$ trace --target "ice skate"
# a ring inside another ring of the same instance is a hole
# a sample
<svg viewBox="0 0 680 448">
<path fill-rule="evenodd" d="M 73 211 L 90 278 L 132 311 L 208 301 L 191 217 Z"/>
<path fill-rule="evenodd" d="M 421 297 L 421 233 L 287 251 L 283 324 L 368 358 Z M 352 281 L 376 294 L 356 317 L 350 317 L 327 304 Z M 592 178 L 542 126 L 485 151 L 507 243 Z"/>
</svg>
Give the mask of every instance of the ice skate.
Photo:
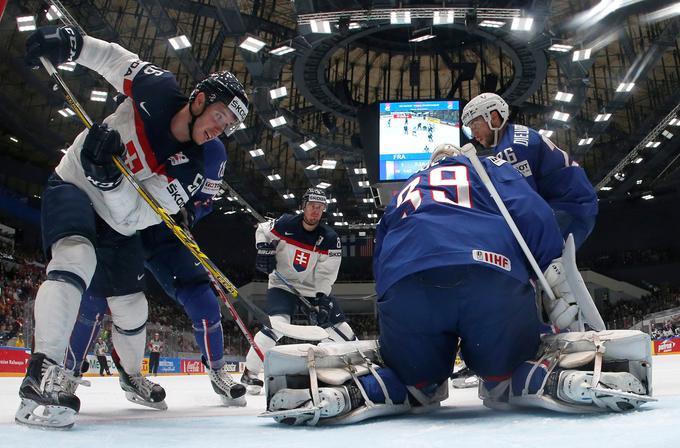
<svg viewBox="0 0 680 448">
<path fill-rule="evenodd" d="M 41 353 L 34 353 L 30 359 L 26 375 L 21 385 L 19 392 L 21 403 L 15 415 L 15 421 L 20 424 L 46 429 L 69 429 L 75 424 L 75 416 L 80 410 L 80 399 L 72 393 L 65 390 L 62 385 L 65 373 L 64 369 Z"/>
<path fill-rule="evenodd" d="M 165 390 L 159 385 L 149 380 L 140 373 L 130 375 L 124 370 L 122 366 L 116 363 L 116 368 L 118 369 L 120 386 L 125 392 L 126 398 L 131 402 L 156 409 L 161 410 L 167 410 L 167 405 L 164 400 L 166 395 Z"/>
<path fill-rule="evenodd" d="M 264 384 L 263 381 L 258 378 L 257 374 L 250 372 L 246 367 L 242 376 L 240 380 L 241 383 L 246 386 L 248 394 L 253 395 L 258 395 L 260 394 Z"/>
<path fill-rule="evenodd" d="M 463 368 L 455 372 L 451 376 L 451 381 L 452 387 L 457 389 L 466 388 L 477 387 L 479 383 L 479 378 L 467 367 L 463 367 Z"/>
<path fill-rule="evenodd" d="M 224 406 L 246 406 L 246 400 L 244 396 L 246 392 L 246 386 L 235 382 L 230 373 L 223 368 L 215 369 L 217 370 L 208 368 L 209 376 L 213 389 L 220 397 Z"/>
</svg>

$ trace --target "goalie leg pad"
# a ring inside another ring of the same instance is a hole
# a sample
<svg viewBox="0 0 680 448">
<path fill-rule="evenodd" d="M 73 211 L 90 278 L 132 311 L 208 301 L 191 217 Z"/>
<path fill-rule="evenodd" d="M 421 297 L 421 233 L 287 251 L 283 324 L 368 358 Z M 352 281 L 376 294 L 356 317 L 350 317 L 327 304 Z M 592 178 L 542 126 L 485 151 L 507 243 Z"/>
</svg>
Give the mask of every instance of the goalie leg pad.
<svg viewBox="0 0 680 448">
<path fill-rule="evenodd" d="M 376 341 L 353 341 L 342 343 L 323 343 L 318 346 L 300 344 L 277 347 L 270 350 L 265 361 L 266 394 L 268 411 L 260 416 L 273 417 L 278 421 L 291 424 L 323 425 L 353 423 L 377 416 L 405 413 L 411 410 L 411 405 L 406 398 L 405 385 L 398 383 L 402 390 L 401 394 L 386 374 L 385 378 L 377 372 L 387 370 L 379 368 L 380 359 Z M 382 399 L 383 403 L 374 402 L 371 398 Z M 380 389 L 380 394 L 375 393 L 376 388 Z"/>
<path fill-rule="evenodd" d="M 652 365 L 650 338 L 647 334 L 633 330 L 611 330 L 598 332 L 565 333 L 554 335 L 548 335 L 543 338 L 542 355 L 538 361 L 525 363 L 513 373 L 512 388 L 508 398 L 509 405 L 540 407 L 563 412 L 578 413 L 608 411 L 623 411 L 636 408 L 649 401 L 655 401 L 652 397 L 651 369 Z"/>
</svg>

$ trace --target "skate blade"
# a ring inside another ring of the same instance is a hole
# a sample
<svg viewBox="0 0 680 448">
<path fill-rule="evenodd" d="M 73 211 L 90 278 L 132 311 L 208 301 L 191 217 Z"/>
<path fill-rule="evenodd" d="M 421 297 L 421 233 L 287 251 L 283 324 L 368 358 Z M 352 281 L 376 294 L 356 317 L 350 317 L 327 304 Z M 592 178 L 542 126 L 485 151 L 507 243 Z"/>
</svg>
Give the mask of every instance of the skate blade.
<svg viewBox="0 0 680 448">
<path fill-rule="evenodd" d="M 308 407 L 291 409 L 275 411 L 266 411 L 258 415 L 258 417 L 276 418 L 278 417 L 282 418 L 309 415 L 311 419 L 317 411 L 321 412 L 321 407 L 316 407 L 312 406 Z"/>
<path fill-rule="evenodd" d="M 632 392 L 627 392 L 619 390 L 596 387 L 590 387 L 589 389 L 597 395 L 595 396 L 611 396 L 625 398 L 645 402 L 655 402 L 659 400 L 650 396 L 637 394 Z"/>
<path fill-rule="evenodd" d="M 255 395 L 260 395 L 262 391 L 262 387 L 260 386 L 254 386 L 248 385 L 250 386 L 246 386 L 247 393 L 250 395 L 257 396 Z"/>
<path fill-rule="evenodd" d="M 164 400 L 160 402 L 153 402 L 145 400 L 135 394 L 130 392 L 125 393 L 127 399 L 131 402 L 140 405 L 163 411 L 168 409 L 168 407 Z"/>
<path fill-rule="evenodd" d="M 451 380 L 452 387 L 458 389 L 470 388 L 474 387 L 478 387 L 479 381 L 477 377 L 469 377 L 461 381 L 458 379 Z"/>
<path fill-rule="evenodd" d="M 73 427 L 75 420 L 76 411 L 69 407 L 48 405 L 49 406 L 41 405 L 35 402 L 22 399 L 21 405 L 15 414 L 15 422 L 32 428 L 52 430 L 67 430 Z"/>
<path fill-rule="evenodd" d="M 229 398 L 223 395 L 220 395 L 221 403 L 222 401 L 223 406 L 232 407 L 245 407 L 247 404 L 245 397 L 242 396 L 237 398 Z"/>
</svg>

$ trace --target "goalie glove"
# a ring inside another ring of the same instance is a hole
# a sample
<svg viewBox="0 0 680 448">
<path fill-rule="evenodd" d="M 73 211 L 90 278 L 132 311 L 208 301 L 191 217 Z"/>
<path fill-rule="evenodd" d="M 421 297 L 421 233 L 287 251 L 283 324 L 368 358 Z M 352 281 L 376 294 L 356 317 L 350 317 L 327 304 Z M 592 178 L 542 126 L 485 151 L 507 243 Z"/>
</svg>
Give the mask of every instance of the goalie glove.
<svg viewBox="0 0 680 448">
<path fill-rule="evenodd" d="M 578 325 L 577 318 L 579 310 L 575 296 L 567 280 L 567 276 L 563 266 L 561 257 L 553 260 L 544 273 L 546 279 L 556 299 L 552 300 L 547 294 L 543 294 L 543 306 L 548 314 L 551 323 L 560 330 L 568 329 L 578 331 Z"/>
</svg>

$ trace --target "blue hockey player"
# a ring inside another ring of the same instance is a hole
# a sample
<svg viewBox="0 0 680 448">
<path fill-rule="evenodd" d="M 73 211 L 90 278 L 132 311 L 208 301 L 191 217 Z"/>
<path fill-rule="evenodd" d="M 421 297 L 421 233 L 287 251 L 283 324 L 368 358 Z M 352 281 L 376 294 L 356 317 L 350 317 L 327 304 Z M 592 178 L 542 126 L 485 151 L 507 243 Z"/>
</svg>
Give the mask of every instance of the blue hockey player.
<svg viewBox="0 0 680 448">
<path fill-rule="evenodd" d="M 211 287 L 208 275 L 205 270 L 164 224 L 159 224 L 141 231 L 141 239 L 145 256 L 144 266 L 155 278 L 169 296 L 184 308 L 192 322 L 196 341 L 202 353 L 213 388 L 226 406 L 245 406 L 245 387 L 235 382 L 225 368 L 223 330 L 221 322 L 220 302 Z M 106 277 L 95 273 L 93 283 L 83 299 L 70 341 L 65 364 L 67 369 L 77 376 L 89 347 L 98 334 L 102 319 L 108 307 L 106 297 L 114 294 L 97 286 L 99 277 L 103 282 Z M 200 190 L 183 208 L 176 218 L 185 228 L 191 228 L 203 217 L 212 211 L 213 198 L 219 192 L 226 164 L 226 152 L 223 144 L 218 138 L 202 144 L 206 179 Z M 125 375 L 120 375 L 121 385 L 130 401 L 158 409 L 164 409 L 159 385 L 131 390 Z M 140 290 L 144 287 L 137 278 L 144 276 L 143 266 L 141 273 L 131 269 L 129 263 L 115 263 L 106 276 L 116 278 L 128 278 L 122 283 Z M 126 363 L 125 352 L 115 351 L 114 361 L 119 371 Z M 144 347 L 140 344 L 128 365 L 140 365 Z"/>
<path fill-rule="evenodd" d="M 312 319 L 314 323 L 326 329 L 328 338 L 339 341 L 356 339 L 354 332 L 347 322 L 336 298 L 330 294 L 338 274 L 341 261 L 341 242 L 336 232 L 321 220 L 328 203 L 324 190 L 310 187 L 302 197 L 302 213 L 297 215 L 286 214 L 274 221 L 265 222 L 258 225 L 255 236 L 257 252 L 256 269 L 268 275 L 267 306 L 271 320 L 289 324 L 300 301 L 299 294 L 314 307 Z M 258 377 L 264 364 L 252 347 L 246 356 L 246 368 L 240 382 L 247 385 L 251 394 L 259 394 L 263 384 Z M 255 342 L 265 352 L 274 346 L 285 334 L 266 327 L 255 335 Z M 308 315 L 311 310 L 300 307 Z"/>
<path fill-rule="evenodd" d="M 434 152 L 429 165 L 409 178 L 388 206 L 378 226 L 374 260 L 380 340 L 315 346 L 303 345 L 273 348 L 267 356 L 264 369 L 268 384 L 268 413 L 278 421 L 289 424 L 318 424 L 346 423 L 436 406 L 448 395 L 447 383 L 459 344 L 468 366 L 484 380 L 480 391 L 485 405 L 497 408 L 515 405 L 541 407 L 566 412 L 633 409 L 649 399 L 651 388 L 648 365 L 651 360 L 648 336 L 640 332 L 578 332 L 550 336 L 541 343 L 540 328 L 530 270 L 523 252 L 470 160 L 452 145 L 440 145 Z M 576 318 L 574 297 L 561 258 L 563 241 L 551 208 L 507 162 L 491 156 L 481 162 L 546 277 L 556 298 L 549 308 L 550 321 L 561 329 L 571 328 Z"/>
<path fill-rule="evenodd" d="M 27 64 L 37 67 L 41 56 L 48 59 L 56 66 L 70 59 L 97 72 L 127 97 L 104 122 L 80 133 L 68 149 L 51 177 L 43 194 L 41 217 L 42 221 L 43 246 L 48 256 L 47 277 L 38 290 L 35 305 L 35 343 L 24 380 L 19 391 L 21 403 L 15 415 L 17 423 L 41 427 L 70 428 L 80 407 L 79 397 L 63 389 L 60 379 L 65 373 L 62 363 L 83 294 L 89 287 L 97 265 L 103 261 L 94 248 L 108 238 L 119 240 L 114 244 L 128 247 L 127 256 L 135 260 L 143 260 L 138 230 L 160 223 L 160 217 L 139 195 L 130 182 L 125 181 L 113 161 L 114 156 L 120 156 L 133 175 L 169 214 L 176 214 L 204 182 L 201 145 L 223 133 L 232 133 L 247 116 L 248 101 L 242 85 L 230 72 L 212 74 L 200 83 L 187 100 L 172 74 L 147 62 L 118 45 L 80 34 L 71 27 L 46 27 L 36 30 L 27 40 Z M 113 338 L 116 334 L 143 340 L 148 309 L 144 294 L 138 291 L 107 299 L 113 318 Z M 170 166 L 181 167 L 181 179 L 167 173 Z M 118 279 L 110 279 L 110 284 L 118 284 Z M 119 355 L 122 344 L 116 344 Z"/>
<path fill-rule="evenodd" d="M 483 146 L 496 153 L 496 157 L 505 160 L 511 164 L 522 174 L 529 184 L 553 209 L 564 240 L 571 232 L 574 236 L 576 248 L 580 247 L 593 229 L 598 211 L 598 206 L 596 193 L 582 168 L 548 138 L 525 126 L 513 124 L 508 121 L 510 113 L 509 106 L 499 95 L 492 93 L 482 93 L 471 100 L 464 108 L 461 117 L 463 125 L 470 128 L 475 139 Z"/>
</svg>

